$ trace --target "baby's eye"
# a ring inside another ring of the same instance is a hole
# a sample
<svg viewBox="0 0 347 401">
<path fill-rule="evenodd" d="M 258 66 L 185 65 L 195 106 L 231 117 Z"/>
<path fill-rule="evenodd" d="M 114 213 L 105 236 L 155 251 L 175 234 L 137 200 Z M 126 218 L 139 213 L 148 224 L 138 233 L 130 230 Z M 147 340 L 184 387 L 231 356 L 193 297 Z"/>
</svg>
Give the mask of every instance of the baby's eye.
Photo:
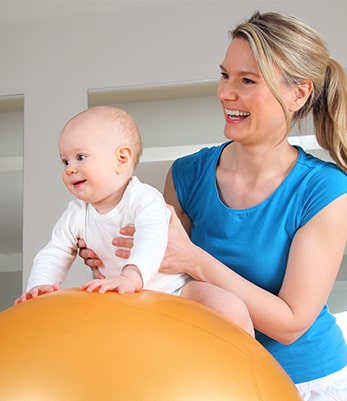
<svg viewBox="0 0 347 401">
<path fill-rule="evenodd" d="M 78 154 L 76 157 L 76 158 L 78 161 L 82 161 L 86 159 L 86 156 L 82 154 Z"/>
<path fill-rule="evenodd" d="M 61 161 L 64 166 L 68 166 L 70 164 L 69 160 L 65 159 L 61 159 Z"/>
</svg>

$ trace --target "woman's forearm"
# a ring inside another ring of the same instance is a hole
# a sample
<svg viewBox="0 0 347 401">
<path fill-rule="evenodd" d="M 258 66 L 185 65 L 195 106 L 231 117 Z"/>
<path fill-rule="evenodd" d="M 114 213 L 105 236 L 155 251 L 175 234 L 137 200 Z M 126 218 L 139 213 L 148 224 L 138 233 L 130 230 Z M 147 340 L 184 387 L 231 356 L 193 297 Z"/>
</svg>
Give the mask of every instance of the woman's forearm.
<svg viewBox="0 0 347 401">
<path fill-rule="evenodd" d="M 281 342 L 291 342 L 301 334 L 301 330 L 293 330 L 294 324 L 294 315 L 287 303 L 278 297 L 248 281 L 220 262 L 208 253 L 196 245 L 192 243 L 182 225 L 176 214 L 173 213 L 170 226 L 168 247 L 160 271 L 164 273 L 186 273 L 196 280 L 210 283 L 234 293 L 240 297 L 246 304 L 256 329 L 273 338 Z"/>
<path fill-rule="evenodd" d="M 281 298 L 259 287 L 245 279 L 229 268 L 224 265 L 202 249 L 193 244 L 188 253 L 191 261 L 187 263 L 187 273 L 196 280 L 210 283 L 227 290 L 237 295 L 244 301 L 247 306 L 254 325 L 257 330 L 282 343 L 290 343 L 297 339 L 306 329 L 306 327 L 302 328 L 301 325 L 296 323 L 295 315 L 287 303 Z"/>
</svg>

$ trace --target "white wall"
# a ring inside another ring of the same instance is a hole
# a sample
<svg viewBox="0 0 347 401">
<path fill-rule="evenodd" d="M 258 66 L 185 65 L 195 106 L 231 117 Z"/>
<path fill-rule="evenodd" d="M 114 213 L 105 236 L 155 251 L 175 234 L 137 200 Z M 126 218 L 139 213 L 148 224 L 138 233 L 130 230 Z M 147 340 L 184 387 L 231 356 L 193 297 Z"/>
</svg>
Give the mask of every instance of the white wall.
<svg viewBox="0 0 347 401">
<path fill-rule="evenodd" d="M 347 1 L 237 1 L 40 1 L 0 1 L 0 44 L 1 64 L 0 95 L 24 93 L 24 162 L 23 279 L 25 283 L 35 253 L 47 241 L 54 223 L 63 209 L 69 196 L 62 184 L 60 176 L 61 170 L 56 148 L 57 137 L 63 125 L 71 116 L 87 107 L 87 89 L 218 78 L 219 65 L 228 41 L 227 31 L 256 10 L 285 12 L 301 17 L 323 33 L 334 56 L 347 66 L 345 17 L 347 13 Z"/>
</svg>

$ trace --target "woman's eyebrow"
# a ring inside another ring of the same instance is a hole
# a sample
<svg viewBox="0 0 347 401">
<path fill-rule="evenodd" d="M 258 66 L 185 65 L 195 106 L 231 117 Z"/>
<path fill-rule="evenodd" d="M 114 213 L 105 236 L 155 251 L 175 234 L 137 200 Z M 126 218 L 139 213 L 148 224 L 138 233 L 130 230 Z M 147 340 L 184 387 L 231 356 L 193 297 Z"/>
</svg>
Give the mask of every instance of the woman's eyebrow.
<svg viewBox="0 0 347 401">
<path fill-rule="evenodd" d="M 246 70 L 242 70 L 237 73 L 240 75 L 251 75 L 256 77 L 260 77 L 260 74 L 257 73 L 253 71 Z M 220 69 L 224 72 L 227 72 L 226 68 L 221 64 L 219 65 Z"/>
</svg>

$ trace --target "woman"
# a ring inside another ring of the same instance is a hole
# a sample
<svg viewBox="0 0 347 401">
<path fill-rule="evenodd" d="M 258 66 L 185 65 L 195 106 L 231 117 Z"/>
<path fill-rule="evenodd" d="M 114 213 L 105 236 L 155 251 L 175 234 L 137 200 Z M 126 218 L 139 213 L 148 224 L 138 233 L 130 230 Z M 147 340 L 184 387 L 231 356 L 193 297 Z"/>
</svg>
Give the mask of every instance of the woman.
<svg viewBox="0 0 347 401">
<path fill-rule="evenodd" d="M 246 305 L 256 331 L 256 337 L 282 365 L 294 382 L 305 400 L 347 400 L 347 346 L 342 333 L 328 309 L 326 303 L 339 270 L 347 239 L 347 77 L 341 66 L 330 58 L 325 44 L 319 34 L 298 19 L 274 13 L 256 14 L 231 32 L 231 41 L 220 67 L 221 73 L 218 94 L 225 117 L 226 143 L 176 160 L 168 173 L 164 193 L 167 203 L 174 206 L 177 215 L 172 216 L 168 249 L 160 271 L 168 273 L 186 273 L 195 279 L 186 288 L 196 299 L 210 289 L 230 292 L 241 298 Z M 336 164 L 324 162 L 289 144 L 287 138 L 291 126 L 305 117 L 312 112 L 317 139 L 320 145 L 328 151 Z M 131 241 L 119 238 L 114 241 L 117 246 L 131 246 Z M 132 234 L 131 228 L 125 228 L 122 233 Z M 94 266 L 97 261 L 90 260 L 87 264 Z"/>
</svg>

